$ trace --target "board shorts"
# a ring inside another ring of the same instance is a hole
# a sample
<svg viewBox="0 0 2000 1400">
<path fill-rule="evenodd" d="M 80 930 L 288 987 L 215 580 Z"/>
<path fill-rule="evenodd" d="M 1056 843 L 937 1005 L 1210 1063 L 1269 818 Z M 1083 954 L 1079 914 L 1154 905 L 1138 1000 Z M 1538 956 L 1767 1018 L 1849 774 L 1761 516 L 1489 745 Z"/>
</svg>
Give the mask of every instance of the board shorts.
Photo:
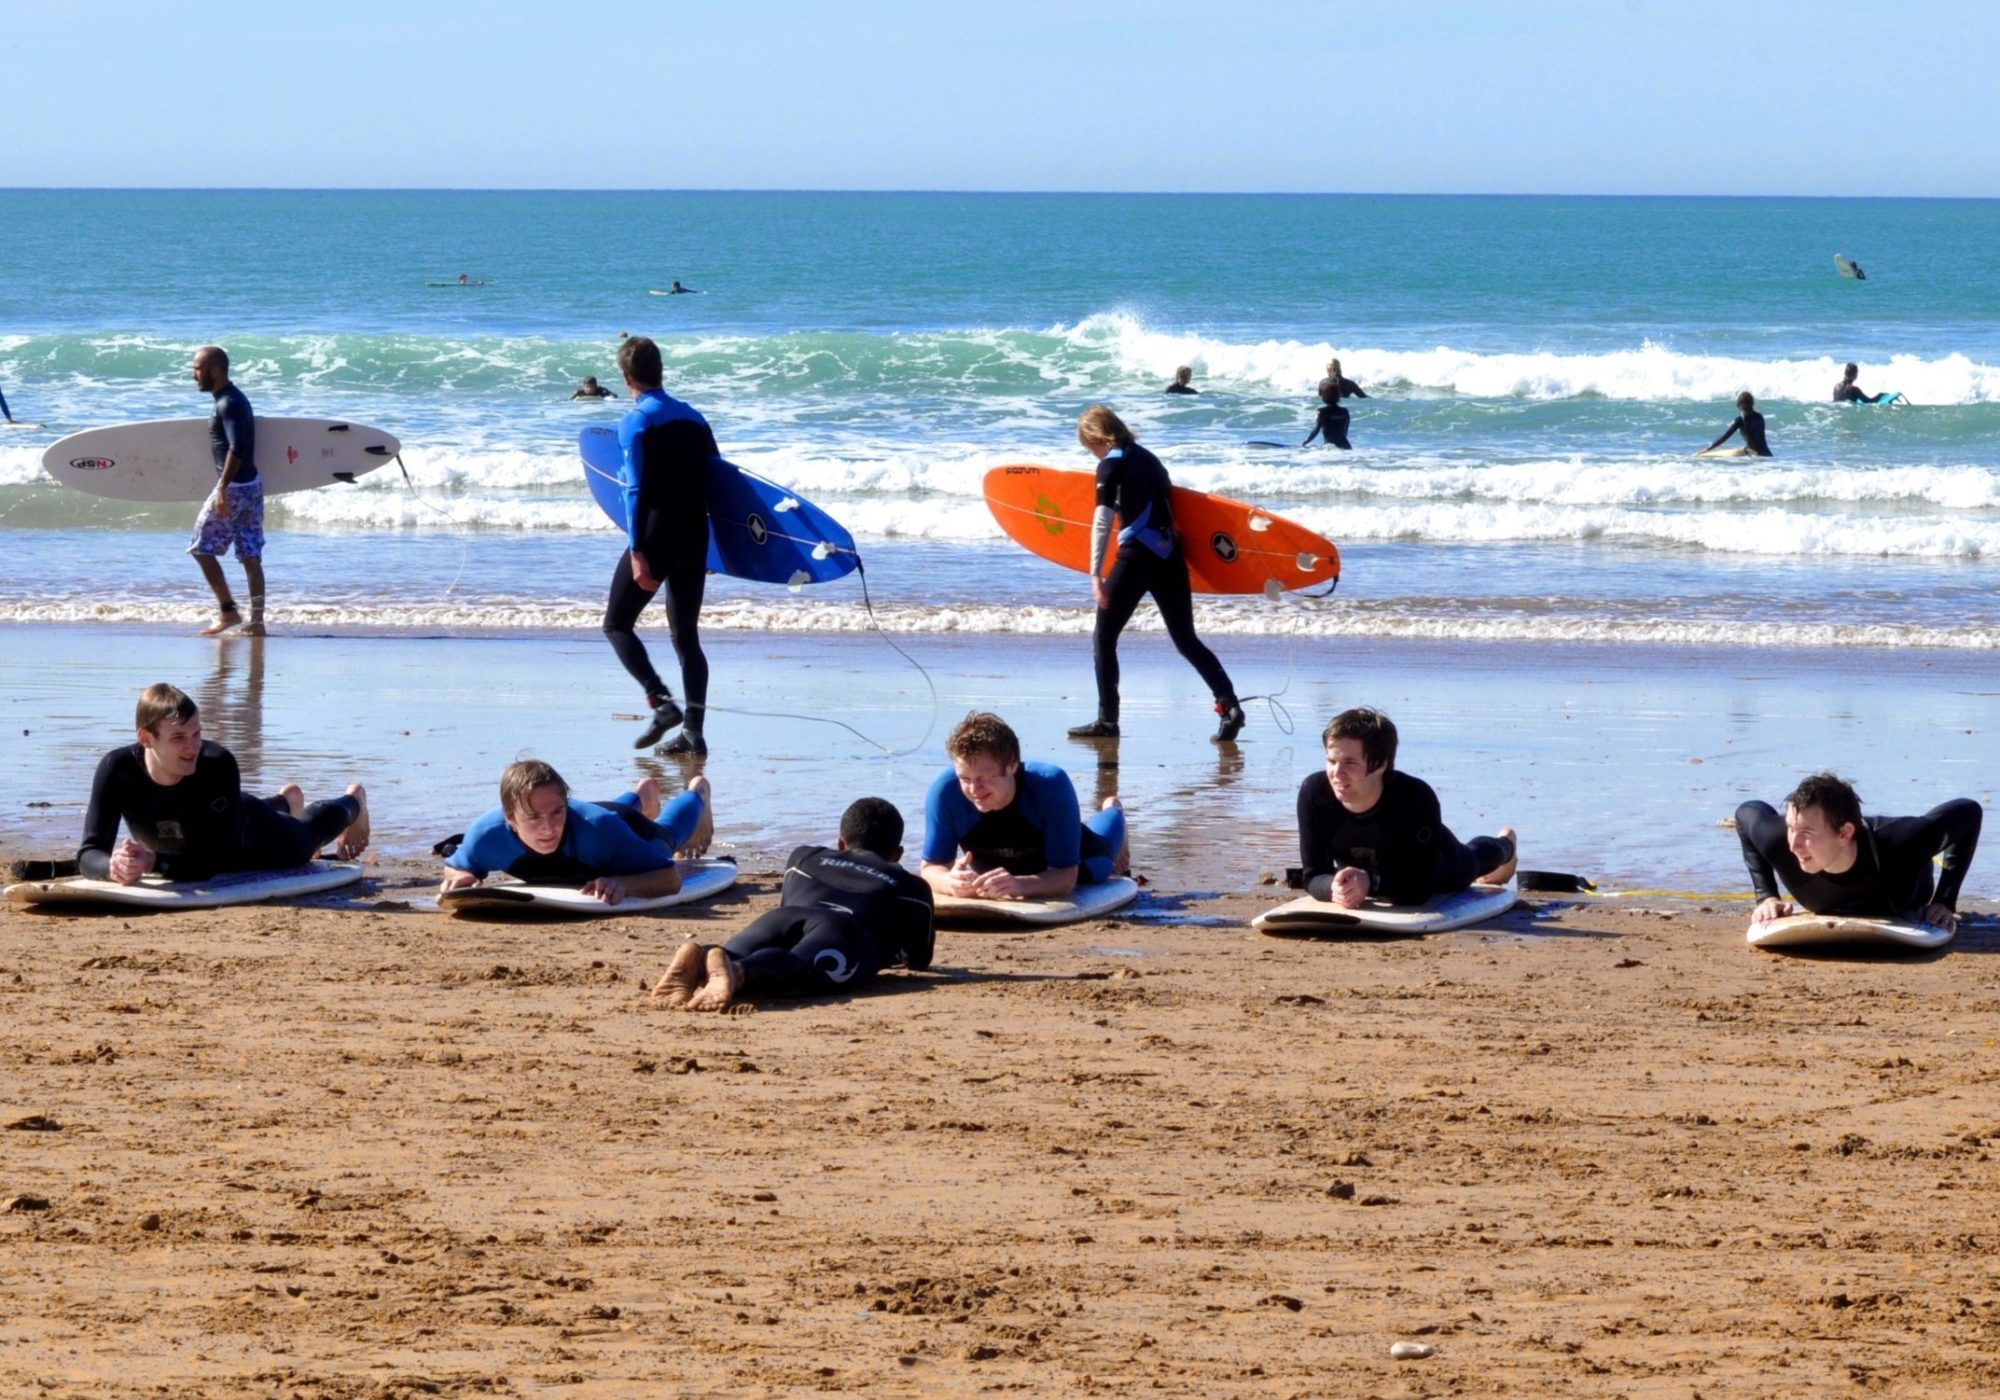
<svg viewBox="0 0 2000 1400">
<path fill-rule="evenodd" d="M 260 560 L 264 547 L 264 506 L 263 485 L 261 476 L 257 481 L 225 487 L 228 515 L 220 514 L 206 502 L 195 524 L 187 554 L 212 557 L 228 553 L 233 548 L 239 560 Z"/>
</svg>

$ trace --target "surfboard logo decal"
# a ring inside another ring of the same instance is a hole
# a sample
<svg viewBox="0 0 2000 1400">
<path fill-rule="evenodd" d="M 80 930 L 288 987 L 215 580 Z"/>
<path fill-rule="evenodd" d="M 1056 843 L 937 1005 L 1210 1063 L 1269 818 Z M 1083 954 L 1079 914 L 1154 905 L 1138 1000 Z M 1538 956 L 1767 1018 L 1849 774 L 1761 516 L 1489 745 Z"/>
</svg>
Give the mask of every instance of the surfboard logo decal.
<svg viewBox="0 0 2000 1400">
<path fill-rule="evenodd" d="M 115 460 L 101 457 L 85 457 L 71 460 L 68 465 L 74 469 L 86 471 L 100 471 L 110 469 L 115 466 Z"/>
<path fill-rule="evenodd" d="M 760 515 L 753 513 L 747 517 L 746 526 L 747 533 L 754 544 L 762 546 L 767 543 L 769 535 L 768 528 Z"/>
<path fill-rule="evenodd" d="M 1211 536 L 1210 541 L 1211 548 L 1218 559 L 1225 563 L 1234 563 L 1237 557 L 1238 547 L 1232 537 L 1225 532 L 1218 531 Z"/>
<path fill-rule="evenodd" d="M 1035 518 L 1050 535 L 1059 535 L 1065 532 L 1066 523 L 1062 517 L 1060 508 L 1056 502 L 1044 494 L 1038 494 L 1036 500 Z"/>
</svg>

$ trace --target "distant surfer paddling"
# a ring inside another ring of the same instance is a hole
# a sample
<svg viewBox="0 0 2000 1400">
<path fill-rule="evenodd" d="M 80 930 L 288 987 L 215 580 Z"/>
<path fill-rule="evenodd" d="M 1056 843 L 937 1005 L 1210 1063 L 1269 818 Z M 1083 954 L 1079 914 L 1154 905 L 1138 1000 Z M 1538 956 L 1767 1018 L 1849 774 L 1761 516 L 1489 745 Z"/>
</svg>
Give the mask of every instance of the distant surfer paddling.
<svg viewBox="0 0 2000 1400">
<path fill-rule="evenodd" d="M 1090 568 L 1096 611 L 1092 643 L 1098 695 L 1096 720 L 1070 729 L 1070 737 L 1086 739 L 1118 738 L 1120 719 L 1118 640 L 1143 597 L 1152 596 L 1173 643 L 1210 689 L 1220 724 L 1214 739 L 1225 744 L 1236 739 L 1246 720 L 1226 671 L 1195 631 L 1188 567 L 1170 505 L 1171 480 L 1159 458 L 1138 444 L 1130 430 L 1108 406 L 1094 404 L 1078 418 L 1078 441 L 1097 461 L 1095 507 L 1091 539 Z M 1121 523 L 1109 576 L 1103 572 L 1115 518 Z"/>
<path fill-rule="evenodd" d="M 1765 923 L 1797 912 L 1781 893 L 1779 881 L 1797 906 L 1815 914 L 1911 919 L 1953 932 L 1958 924 L 1955 904 L 1978 841 L 1984 810 L 1972 798 L 1953 799 L 1913 817 L 1865 817 L 1853 786 L 1830 772 L 1805 778 L 1786 799 L 1783 817 L 1765 801 L 1745 802 L 1736 812 L 1736 828 L 1757 903 L 1752 922 Z"/>
<path fill-rule="evenodd" d="M 792 998 L 832 995 L 864 985 L 886 968 L 900 964 L 919 971 L 930 967 L 935 943 L 933 894 L 930 885 L 901 866 L 904 819 L 896 807 L 881 798 L 859 798 L 843 813 L 835 846 L 804 845 L 791 852 L 783 878 L 781 906 L 762 915 L 720 947 L 684 942 L 650 995 L 653 1005 L 696 1012 L 724 1012 L 742 998 L 757 996 Z"/>
<path fill-rule="evenodd" d="M 1517 839 L 1512 827 L 1461 843 L 1442 822 L 1439 799 L 1428 783 L 1395 769 L 1398 734 L 1392 720 L 1377 710 L 1361 706 L 1336 714 L 1322 733 L 1326 767 L 1300 784 L 1297 810 L 1304 885 L 1311 897 L 1351 909 L 1371 898 L 1397 905 L 1415 905 L 1480 884 L 1504 885 L 1516 871 Z"/>
<path fill-rule="evenodd" d="M 201 507 L 187 552 L 192 555 L 216 598 L 219 615 L 200 635 L 213 636 L 241 626 L 245 635 L 263 635 L 266 592 L 262 559 L 264 547 L 264 492 L 255 460 L 255 422 L 248 398 L 230 380 L 228 355 L 220 346 L 208 345 L 195 351 L 191 368 L 195 384 L 214 398 L 209 430 L 211 454 L 217 474 L 216 487 Z M 244 569 L 250 610 L 248 623 L 230 593 L 218 556 L 232 549 Z"/>
<path fill-rule="evenodd" d="M 1756 410 L 1754 396 L 1747 390 L 1737 395 L 1736 404 L 1738 415 L 1729 427 L 1706 447 L 1703 452 L 1713 452 L 1732 436 L 1741 433 L 1744 445 L 1755 456 L 1772 457 L 1766 436 L 1764 416 Z"/>
<path fill-rule="evenodd" d="M 1174 381 L 1165 387 L 1164 392 L 1170 395 L 1197 395 L 1201 392 L 1191 385 L 1192 370 L 1191 366 L 1179 366 L 1175 372 Z"/>
<path fill-rule="evenodd" d="M 685 288 L 680 281 L 676 279 L 672 282 L 668 291 L 668 295 L 684 295 L 693 293 L 693 289 Z"/>
<path fill-rule="evenodd" d="M 1018 736 L 998 715 L 977 711 L 955 726 L 945 744 L 952 766 L 936 778 L 927 795 L 921 874 L 936 892 L 966 898 L 997 899 L 1061 898 L 1081 884 L 1101 883 L 1129 869 L 1125 814 L 1116 795 L 1106 798 L 1098 811 L 1083 819 L 1069 774 L 1053 764 L 1022 761 Z"/>
<path fill-rule="evenodd" d="M 651 715 L 634 748 L 650 747 L 679 725 L 683 731 L 659 751 L 668 755 L 705 756 L 704 720 L 710 670 L 699 640 L 699 619 L 705 588 L 709 539 L 708 468 L 720 452 L 710 427 L 699 412 L 664 392 L 661 353 L 652 338 L 634 335 L 620 345 L 617 362 L 634 403 L 619 425 L 627 545 L 611 580 L 603 630 L 624 668 L 643 688 Z M 641 612 L 664 587 L 670 633 L 680 664 L 687 707 L 684 712 L 652 664 L 634 629 Z"/>
<path fill-rule="evenodd" d="M 1844 367 L 1843 377 L 1833 390 L 1833 402 L 1838 403 L 1857 402 L 1875 404 L 1886 400 L 1893 401 L 1901 395 L 1887 392 L 1870 395 L 1861 390 L 1858 384 L 1858 365 L 1850 361 Z"/>
<path fill-rule="evenodd" d="M 608 905 L 678 893 L 683 881 L 675 856 L 697 857 L 705 852 L 714 832 L 709 780 L 697 775 L 685 791 L 662 806 L 659 780 L 647 776 L 631 791 L 605 803 L 573 800 L 567 783 L 548 762 L 530 759 L 513 763 L 500 775 L 500 806 L 476 819 L 447 858 L 440 893 L 474 886 L 493 873 L 505 873 L 531 884 L 569 886 Z"/>
<path fill-rule="evenodd" d="M 336 855 L 347 861 L 364 852 L 371 836 L 367 798 L 361 783 L 351 783 L 343 796 L 307 805 L 297 784 L 287 784 L 269 799 L 243 794 L 238 763 L 226 747 L 203 739 L 197 703 L 175 686 L 160 682 L 142 692 L 135 713 L 137 743 L 106 754 L 97 767 L 77 861 L 83 875 L 131 885 L 150 872 L 175 881 L 203 880 L 225 872 L 289 869 L 312 861 L 325 843 L 336 840 Z M 118 839 L 121 822 L 128 835 Z"/>
<path fill-rule="evenodd" d="M 600 384 L 594 376 L 587 376 L 570 397 L 571 401 L 587 399 L 592 401 L 619 397 L 615 392 Z"/>
</svg>

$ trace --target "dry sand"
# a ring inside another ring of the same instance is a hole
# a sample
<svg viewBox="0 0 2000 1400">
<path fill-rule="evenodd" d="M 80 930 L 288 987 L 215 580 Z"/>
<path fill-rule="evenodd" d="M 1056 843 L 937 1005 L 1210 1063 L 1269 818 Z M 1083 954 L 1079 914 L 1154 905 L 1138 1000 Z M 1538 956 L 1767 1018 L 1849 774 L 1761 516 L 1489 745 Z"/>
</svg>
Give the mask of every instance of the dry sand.
<svg viewBox="0 0 2000 1400">
<path fill-rule="evenodd" d="M 420 904 L 429 882 L 406 870 L 335 906 L 150 917 L 51 917 L 1 910 L 0 1253 L 0 1395 L 595 1397 L 815 1392 L 1349 1396 L 1963 1394 L 2000 1392 L 1999 1102 L 1993 1090 L 2000 937 L 1989 918 L 1942 956 L 1820 961 L 1755 953 L 1741 941 L 1746 905 L 1541 904 L 1495 929 L 1386 943 L 1277 943 L 1240 925 L 1269 899 L 1147 900 L 1148 918 L 1019 936 L 945 932 L 932 973 L 890 975 L 867 994 L 716 1018 L 647 1010 L 643 993 L 680 936 L 722 937 L 774 899 L 770 874 L 690 917 L 548 925 L 453 922 Z M 1436 1348 L 1428 1360 L 1391 1361 L 1403 1339 Z"/>
</svg>

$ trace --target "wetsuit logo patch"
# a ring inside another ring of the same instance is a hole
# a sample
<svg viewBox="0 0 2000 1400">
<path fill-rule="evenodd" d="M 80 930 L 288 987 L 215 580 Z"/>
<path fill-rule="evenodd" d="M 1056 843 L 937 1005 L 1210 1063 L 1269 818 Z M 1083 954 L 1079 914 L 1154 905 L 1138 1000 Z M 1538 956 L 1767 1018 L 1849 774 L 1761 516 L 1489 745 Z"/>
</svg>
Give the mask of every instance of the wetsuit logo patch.
<svg viewBox="0 0 2000 1400">
<path fill-rule="evenodd" d="M 1060 507 L 1051 499 L 1045 495 L 1038 495 L 1036 501 L 1035 518 L 1051 536 L 1063 534 L 1067 524 L 1062 517 Z"/>
<path fill-rule="evenodd" d="M 1218 531 L 1211 536 L 1210 544 L 1215 555 L 1224 563 L 1233 563 L 1237 557 L 1238 549 L 1232 537 L 1225 532 Z"/>
<path fill-rule="evenodd" d="M 86 457 L 71 460 L 69 464 L 71 468 L 86 471 L 99 471 L 110 469 L 115 466 L 115 460 L 101 457 Z"/>
<path fill-rule="evenodd" d="M 769 530 L 760 515 L 753 513 L 748 516 L 746 523 L 746 529 L 753 543 L 759 546 L 766 544 L 769 536 Z"/>
</svg>

